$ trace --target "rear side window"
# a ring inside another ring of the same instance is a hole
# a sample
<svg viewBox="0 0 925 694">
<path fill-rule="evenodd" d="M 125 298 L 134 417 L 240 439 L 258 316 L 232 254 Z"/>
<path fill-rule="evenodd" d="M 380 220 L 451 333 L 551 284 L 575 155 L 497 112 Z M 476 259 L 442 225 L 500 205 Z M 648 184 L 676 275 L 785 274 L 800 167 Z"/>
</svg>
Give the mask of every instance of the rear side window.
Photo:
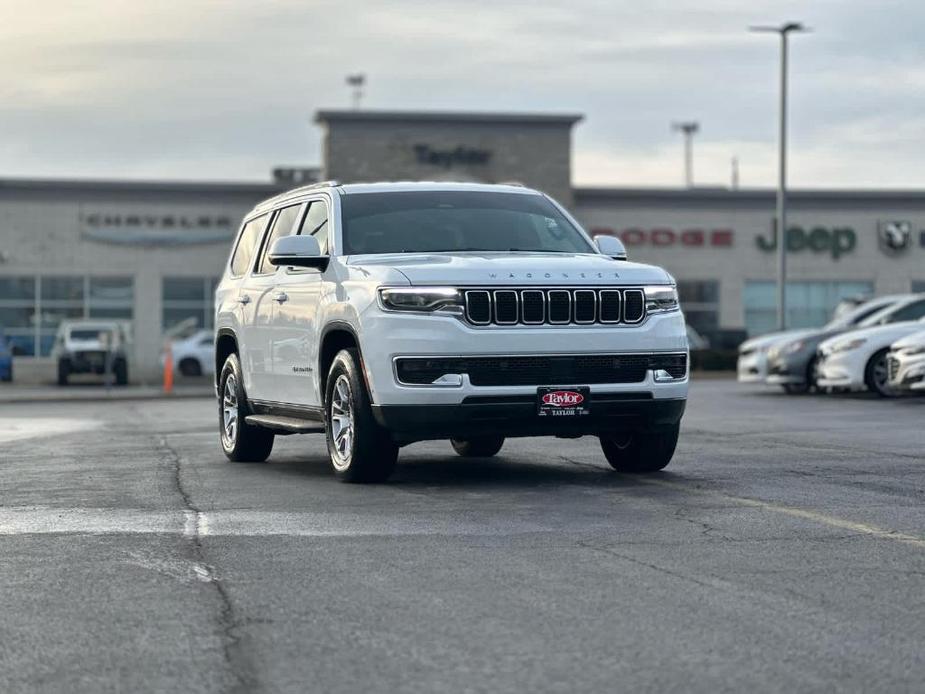
<svg viewBox="0 0 925 694">
<path fill-rule="evenodd" d="M 251 262 L 257 245 L 267 220 L 267 215 L 261 215 L 246 224 L 241 233 L 240 238 L 231 260 L 231 273 L 235 276 L 239 276 L 245 273 Z"/>
<path fill-rule="evenodd" d="M 270 247 L 275 240 L 281 237 L 287 236 L 293 234 L 293 229 L 297 220 L 301 205 L 295 205 L 281 209 L 275 219 L 262 251 L 260 264 L 256 274 L 269 274 L 275 271 L 276 267 L 270 264 L 268 257 Z"/>
<path fill-rule="evenodd" d="M 917 320 L 925 316 L 925 301 L 918 301 L 907 305 L 891 314 L 888 319 L 888 322 L 897 322 Z"/>
<path fill-rule="evenodd" d="M 298 235 L 310 235 L 315 236 L 321 249 L 321 253 L 325 255 L 329 253 L 328 246 L 328 217 L 326 204 L 322 201 L 312 201 L 310 205 L 309 209 L 304 218 Z"/>
</svg>

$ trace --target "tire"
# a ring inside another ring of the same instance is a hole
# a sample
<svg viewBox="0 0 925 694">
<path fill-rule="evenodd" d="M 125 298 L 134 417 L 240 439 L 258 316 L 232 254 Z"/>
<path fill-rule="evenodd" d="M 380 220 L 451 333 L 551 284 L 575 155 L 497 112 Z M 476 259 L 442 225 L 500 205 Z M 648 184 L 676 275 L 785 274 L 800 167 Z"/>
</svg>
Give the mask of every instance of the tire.
<svg viewBox="0 0 925 694">
<path fill-rule="evenodd" d="M 70 372 L 70 366 L 68 361 L 64 359 L 58 360 L 57 373 L 57 384 L 60 386 L 64 386 L 68 385 L 68 380 Z"/>
<path fill-rule="evenodd" d="M 619 472 L 636 474 L 656 472 L 666 467 L 672 459 L 679 437 L 680 423 L 670 429 L 654 433 L 632 433 L 610 437 L 600 436 L 601 447 L 610 465 Z"/>
<path fill-rule="evenodd" d="M 326 383 L 324 413 L 328 451 L 335 476 L 341 481 L 355 483 L 372 483 L 385 481 L 395 469 L 399 448 L 390 438 L 387 431 L 380 427 L 373 417 L 368 394 L 360 365 L 360 358 L 357 349 L 343 349 L 335 356 L 329 371 Z"/>
<path fill-rule="evenodd" d="M 225 361 L 219 381 L 219 392 L 218 411 L 221 445 L 226 457 L 233 462 L 264 462 L 269 456 L 273 448 L 274 438 L 273 432 L 263 428 L 246 424 L 245 418 L 249 413 L 238 356 L 232 352 Z"/>
<path fill-rule="evenodd" d="M 198 360 L 191 358 L 184 358 L 179 363 L 178 368 L 181 375 L 185 377 L 197 377 L 202 375 L 202 368 Z"/>
<path fill-rule="evenodd" d="M 124 386 L 128 384 L 128 374 L 127 363 L 125 359 L 119 359 L 115 361 L 113 372 L 114 370 L 115 381 L 117 385 Z"/>
<path fill-rule="evenodd" d="M 883 349 L 873 354 L 865 367 L 864 382 L 868 389 L 881 397 L 892 397 L 894 394 L 888 383 L 888 369 L 886 357 L 889 349 Z"/>
<path fill-rule="evenodd" d="M 456 453 L 463 457 L 490 457 L 496 455 L 501 449 L 505 441 L 504 436 L 485 436 L 468 439 L 451 439 L 451 444 Z"/>
</svg>

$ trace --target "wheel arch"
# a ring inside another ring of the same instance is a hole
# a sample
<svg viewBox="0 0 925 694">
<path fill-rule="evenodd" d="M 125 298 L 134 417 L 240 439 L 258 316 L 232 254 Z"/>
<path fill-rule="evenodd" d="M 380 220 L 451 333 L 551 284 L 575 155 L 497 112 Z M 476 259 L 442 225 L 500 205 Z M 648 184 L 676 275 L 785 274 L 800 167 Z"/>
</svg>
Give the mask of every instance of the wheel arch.
<svg viewBox="0 0 925 694">
<path fill-rule="evenodd" d="M 359 337 L 353 326 L 343 321 L 333 321 L 325 326 L 322 330 L 318 354 L 318 376 L 317 380 L 319 392 L 319 402 L 324 403 L 324 397 L 326 390 L 328 373 L 335 357 L 340 350 L 352 348 L 357 350 L 360 355 L 361 365 L 361 370 L 370 398 L 372 398 L 361 350 Z"/>
<path fill-rule="evenodd" d="M 215 352 L 215 360 L 214 381 L 217 394 L 218 392 L 218 383 L 225 361 L 230 354 L 239 353 L 236 336 L 232 330 L 227 328 L 223 328 L 218 331 L 216 335 Z"/>
</svg>

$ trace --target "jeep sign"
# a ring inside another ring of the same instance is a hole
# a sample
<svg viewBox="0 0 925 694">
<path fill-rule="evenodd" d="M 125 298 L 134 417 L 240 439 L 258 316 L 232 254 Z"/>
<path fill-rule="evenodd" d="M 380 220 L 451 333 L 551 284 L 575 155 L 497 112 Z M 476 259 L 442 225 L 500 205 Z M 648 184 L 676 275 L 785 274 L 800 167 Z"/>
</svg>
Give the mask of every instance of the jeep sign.
<svg viewBox="0 0 925 694">
<path fill-rule="evenodd" d="M 853 251 L 857 245 L 857 237 L 854 229 L 847 227 L 832 227 L 814 226 L 808 231 L 799 226 L 790 226 L 787 231 L 787 251 L 792 252 L 799 252 L 807 249 L 815 253 L 827 253 L 836 261 L 843 255 Z M 766 237 L 760 235 L 756 237 L 756 244 L 761 251 L 770 252 L 777 248 L 777 232 L 776 228 Z"/>
</svg>

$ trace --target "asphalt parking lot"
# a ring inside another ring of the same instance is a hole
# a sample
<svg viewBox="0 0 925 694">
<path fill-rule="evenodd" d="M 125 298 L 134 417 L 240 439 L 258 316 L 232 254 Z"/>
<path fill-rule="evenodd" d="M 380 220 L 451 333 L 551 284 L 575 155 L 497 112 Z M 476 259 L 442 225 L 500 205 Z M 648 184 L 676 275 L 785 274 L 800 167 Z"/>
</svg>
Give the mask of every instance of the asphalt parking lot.
<svg viewBox="0 0 925 694">
<path fill-rule="evenodd" d="M 1 404 L 0 412 L 0 691 L 534 692 L 665 691 L 921 691 L 925 663 L 925 399 L 882 401 L 867 397 L 793 397 L 721 380 L 694 382 L 679 450 L 667 471 L 644 479 L 618 475 L 609 469 L 594 438 L 510 440 L 496 459 L 468 461 L 455 456 L 446 441 L 403 448 L 397 475 L 388 486 L 340 485 L 330 476 L 321 436 L 280 438 L 268 465 L 227 463 L 219 450 L 212 400 Z"/>
</svg>

